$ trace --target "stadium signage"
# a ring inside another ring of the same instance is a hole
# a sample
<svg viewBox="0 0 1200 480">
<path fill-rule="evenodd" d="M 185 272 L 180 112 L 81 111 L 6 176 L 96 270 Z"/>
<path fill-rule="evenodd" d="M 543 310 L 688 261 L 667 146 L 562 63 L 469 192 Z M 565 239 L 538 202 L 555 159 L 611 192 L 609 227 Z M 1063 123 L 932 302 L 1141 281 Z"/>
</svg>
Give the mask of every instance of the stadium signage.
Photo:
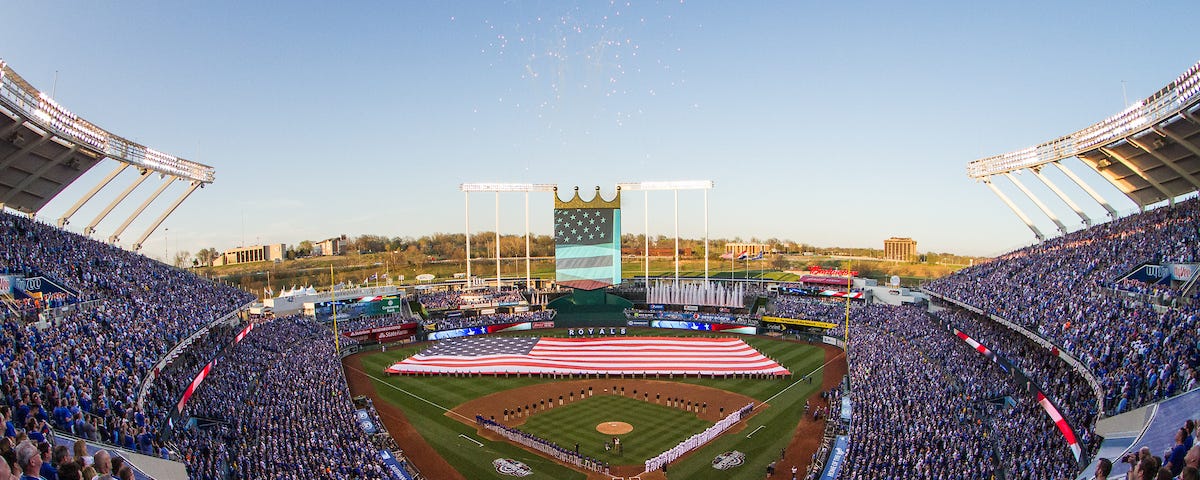
<svg viewBox="0 0 1200 480">
<path fill-rule="evenodd" d="M 554 321 L 541 321 L 539 322 L 532 322 L 531 328 L 535 329 L 554 328 Z"/>
<path fill-rule="evenodd" d="M 764 316 L 762 321 L 766 322 L 783 323 L 793 325 L 827 329 L 836 327 L 838 324 L 812 320 L 798 319 L 794 319 L 778 317 Z"/>
<path fill-rule="evenodd" d="M 379 454 L 387 469 L 388 475 L 391 480 L 407 480 L 411 478 L 403 468 L 395 457 L 390 451 L 380 449 Z"/>
<path fill-rule="evenodd" d="M 835 269 L 828 269 L 815 265 L 809 267 L 808 271 L 812 274 L 817 275 L 842 276 L 857 276 L 859 272 L 858 271 L 854 271 Z"/>
<path fill-rule="evenodd" d="M 699 310 L 699 307 L 695 305 L 685 305 L 682 310 L 688 311 L 695 312 Z"/>
<path fill-rule="evenodd" d="M 602 327 L 598 328 L 592 327 L 584 328 L 568 328 L 568 336 L 579 336 L 602 335 L 626 335 L 626 327 Z"/>
<path fill-rule="evenodd" d="M 399 337 L 405 335 L 410 335 L 411 332 L 404 330 L 397 330 L 399 331 L 384 332 L 377 335 L 377 341 L 381 341 L 395 337 Z"/>
<path fill-rule="evenodd" d="M 720 470 L 726 470 L 743 465 L 744 464 L 745 458 L 745 454 L 739 451 L 730 451 L 719 454 L 712 460 L 712 468 Z"/>
<path fill-rule="evenodd" d="M 647 320 L 628 320 L 626 324 L 630 327 L 649 327 L 651 323 Z"/>
<path fill-rule="evenodd" d="M 518 477 L 525 477 L 533 474 L 532 470 L 525 464 L 516 460 L 504 458 L 497 458 L 492 463 L 499 474 Z"/>
<path fill-rule="evenodd" d="M 359 409 L 355 411 L 356 422 L 366 435 L 372 435 L 376 433 L 377 429 L 375 425 L 367 411 L 363 409 Z"/>
<path fill-rule="evenodd" d="M 836 439 L 825 468 L 820 478 L 822 480 L 832 480 L 838 478 L 839 474 L 848 452 L 848 437 L 844 435 L 838 435 Z"/>
<path fill-rule="evenodd" d="M 1171 264 L 1171 275 L 1174 280 L 1187 282 L 1191 280 L 1195 275 L 1198 268 L 1200 268 L 1200 264 Z"/>
</svg>

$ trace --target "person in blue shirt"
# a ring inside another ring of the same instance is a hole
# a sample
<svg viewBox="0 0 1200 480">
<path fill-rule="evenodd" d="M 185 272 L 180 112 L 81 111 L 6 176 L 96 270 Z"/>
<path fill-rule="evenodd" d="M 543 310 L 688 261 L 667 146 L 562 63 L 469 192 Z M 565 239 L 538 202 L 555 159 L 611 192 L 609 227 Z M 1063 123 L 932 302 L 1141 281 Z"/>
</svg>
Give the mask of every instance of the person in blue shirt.
<svg viewBox="0 0 1200 480">
<path fill-rule="evenodd" d="M 46 480 L 58 480 L 58 470 L 56 465 L 51 460 L 51 448 L 48 442 L 40 442 L 38 445 L 38 449 L 42 462 L 39 472 L 40 476 Z"/>
<path fill-rule="evenodd" d="M 6 437 L 16 437 L 16 429 L 11 416 L 11 410 L 9 406 L 5 405 L 0 407 L 0 418 L 3 418 L 4 422 L 5 434 Z"/>
<path fill-rule="evenodd" d="M 1187 436 L 1187 432 L 1185 428 L 1181 428 L 1176 432 L 1175 439 L 1175 445 L 1167 454 L 1164 459 L 1166 466 L 1171 472 L 1172 476 L 1179 476 L 1184 466 L 1185 456 L 1189 449 L 1183 445 Z"/>
<path fill-rule="evenodd" d="M 39 453 L 37 447 L 31 442 L 27 440 L 17 445 L 15 450 L 17 462 L 17 468 L 21 471 L 20 480 L 46 480 L 39 475 L 42 464 L 42 458 Z"/>
</svg>

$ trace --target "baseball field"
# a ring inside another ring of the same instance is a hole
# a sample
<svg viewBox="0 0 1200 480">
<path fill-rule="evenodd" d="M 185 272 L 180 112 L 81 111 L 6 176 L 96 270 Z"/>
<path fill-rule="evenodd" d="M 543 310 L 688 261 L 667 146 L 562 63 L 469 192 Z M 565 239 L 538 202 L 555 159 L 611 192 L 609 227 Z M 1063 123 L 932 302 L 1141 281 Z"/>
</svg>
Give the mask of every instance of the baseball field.
<svg viewBox="0 0 1200 480">
<path fill-rule="evenodd" d="M 793 375 L 776 378 L 611 378 L 601 377 L 560 379 L 533 377 L 386 376 L 382 370 L 422 349 L 425 345 L 361 353 L 347 358 L 344 363 L 352 394 L 372 397 L 384 423 L 409 458 L 428 479 L 505 478 L 495 463 L 503 458 L 526 464 L 530 478 L 578 479 L 606 477 L 569 468 L 508 441 L 491 432 L 477 428 L 474 419 L 477 414 L 536 435 L 568 448 L 578 447 L 581 454 L 612 465 L 613 475 L 630 476 L 643 472 L 643 461 L 704 430 L 719 418 L 753 401 L 757 406 L 751 415 L 724 435 L 668 466 L 667 478 L 762 478 L 767 464 L 784 456 L 777 469 L 781 471 L 796 463 L 803 472 L 819 440 L 824 424 L 803 413 L 806 399 L 823 406 L 818 392 L 836 385 L 845 373 L 845 360 L 836 348 L 758 336 L 738 337 L 790 370 Z M 630 329 L 629 335 L 696 336 L 701 332 Z M 723 471 L 715 470 L 712 461 L 723 452 L 741 452 L 740 461 L 725 461 Z M 537 331 L 538 336 L 564 336 L 565 330 Z M 662 471 L 641 478 L 662 478 Z"/>
</svg>

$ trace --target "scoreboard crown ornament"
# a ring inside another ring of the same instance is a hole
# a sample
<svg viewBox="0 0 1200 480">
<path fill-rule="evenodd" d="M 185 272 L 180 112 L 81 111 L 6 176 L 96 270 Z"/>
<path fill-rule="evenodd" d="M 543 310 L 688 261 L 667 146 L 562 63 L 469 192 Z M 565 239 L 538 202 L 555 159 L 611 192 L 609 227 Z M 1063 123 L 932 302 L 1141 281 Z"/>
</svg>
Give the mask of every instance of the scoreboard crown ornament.
<svg viewBox="0 0 1200 480">
<path fill-rule="evenodd" d="M 612 200 L 605 200 L 600 193 L 600 187 L 596 185 L 594 195 L 592 199 L 588 201 L 584 201 L 579 194 L 579 187 L 575 186 L 572 198 L 566 201 L 561 200 L 558 195 L 558 187 L 554 188 L 555 209 L 578 209 L 582 208 L 595 209 L 620 209 L 621 187 L 616 186 L 616 194 Z"/>
</svg>

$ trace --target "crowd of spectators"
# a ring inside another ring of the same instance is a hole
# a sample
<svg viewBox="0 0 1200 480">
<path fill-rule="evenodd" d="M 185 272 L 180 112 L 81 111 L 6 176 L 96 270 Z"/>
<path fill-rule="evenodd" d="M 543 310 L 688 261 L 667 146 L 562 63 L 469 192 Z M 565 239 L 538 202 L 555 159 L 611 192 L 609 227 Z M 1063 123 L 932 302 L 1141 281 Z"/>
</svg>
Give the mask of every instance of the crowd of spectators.
<svg viewBox="0 0 1200 480">
<path fill-rule="evenodd" d="M 468 291 L 454 290 L 431 292 L 423 292 L 418 295 L 419 302 L 428 310 L 436 310 L 470 308 L 477 305 L 487 305 L 505 303 L 515 304 L 526 299 L 519 289 L 498 290 L 491 288 L 481 288 Z"/>
<path fill-rule="evenodd" d="M 111 480 L 133 480 L 135 476 L 133 468 L 123 457 L 112 454 L 105 450 L 99 450 L 93 455 L 89 455 L 84 440 L 77 440 L 70 449 L 65 445 L 52 446 L 49 442 L 24 438 L 17 440 L 6 436 L 0 443 L 0 480 L 92 480 L 96 479 Z"/>
<path fill-rule="evenodd" d="M 1055 353 L 1023 335 L 996 322 L 956 307 L 951 307 L 936 313 L 938 317 L 962 331 L 1022 371 L 1054 403 L 1076 432 L 1085 442 L 1093 447 L 1098 447 L 1098 442 L 1091 442 L 1096 417 L 1099 412 L 1095 394 L 1083 375 L 1058 357 Z"/>
<path fill-rule="evenodd" d="M 1122 295 L 1111 295 L 1106 288 L 1123 275 L 1146 262 L 1194 262 L 1200 259 L 1200 200 L 1191 199 L 1169 208 L 1163 207 L 1068 234 L 1002 256 L 990 262 L 975 265 L 928 284 L 926 290 L 975 307 L 1019 325 L 1046 338 L 1080 360 L 1098 377 L 1105 396 L 1103 412 L 1111 416 L 1200 386 L 1200 301 L 1195 294 L 1166 308 Z"/>
<path fill-rule="evenodd" d="M 919 306 L 888 307 L 869 306 L 856 311 L 852 317 L 849 354 L 851 395 L 854 419 L 850 428 L 851 446 L 841 479 L 895 478 L 928 478 L 949 479 L 992 478 L 1000 472 L 1007 478 L 1032 479 L 1073 479 L 1075 461 L 1063 438 L 1040 407 L 997 366 L 935 323 Z"/>
<path fill-rule="evenodd" d="M 218 357 L 210 374 L 185 407 L 184 416 L 210 420 L 218 426 L 208 429 L 179 427 L 175 434 L 187 464 L 190 478 L 207 480 L 263 478 L 284 479 L 364 479 L 387 478 L 378 451 L 372 447 L 366 433 L 357 426 L 350 394 L 328 330 L 308 317 L 293 316 L 266 321 L 256 326 L 245 338 Z"/>
<path fill-rule="evenodd" d="M 194 341 L 177 352 L 176 357 L 164 366 L 152 380 L 145 395 L 145 408 L 152 418 L 161 419 L 167 416 L 168 409 L 175 408 L 184 391 L 205 366 L 233 342 L 236 336 L 246 327 L 242 322 L 227 323 L 223 322 L 211 327 Z"/>
<path fill-rule="evenodd" d="M 252 295 L 233 288 L 215 284 L 188 272 L 166 266 L 153 260 L 20 216 L 2 213 L 0 219 L 0 268 L 29 275 L 48 275 L 78 291 L 87 306 L 68 313 L 43 330 L 18 318 L 5 318 L 0 325 L 0 404 L 10 407 L 15 425 L 32 436 L 52 425 L 96 441 L 135 447 L 147 439 L 152 448 L 157 439 L 149 431 L 155 420 L 136 406 L 137 389 L 161 357 L 186 336 L 254 299 Z"/>
<path fill-rule="evenodd" d="M 406 314 L 399 313 L 369 317 L 365 317 L 349 320 L 338 320 L 337 325 L 338 331 L 344 333 L 398 325 L 419 321 L 419 318 Z M 332 328 L 332 322 L 327 325 Z"/>
<path fill-rule="evenodd" d="M 432 324 L 436 330 L 444 330 L 511 323 L 549 321 L 553 320 L 558 311 L 550 309 L 531 312 L 509 313 L 500 313 L 467 317 L 452 317 L 434 320 Z"/>
<path fill-rule="evenodd" d="M 1196 419 L 1189 419 L 1174 432 L 1173 443 L 1161 456 L 1156 456 L 1149 447 L 1142 447 L 1136 452 L 1130 453 L 1119 459 L 1102 458 L 1097 463 L 1095 478 L 1107 478 L 1115 472 L 1118 463 L 1127 467 L 1126 478 L 1133 480 L 1155 480 L 1159 479 L 1200 480 L 1200 446 L 1195 443 L 1196 429 L 1200 421 Z"/>
<path fill-rule="evenodd" d="M 782 294 L 770 297 L 774 312 L 774 316 L 785 318 L 813 320 L 834 323 L 841 323 L 845 319 L 846 299 L 828 300 L 811 297 Z M 862 307 L 864 302 L 858 301 L 850 301 L 850 307 L 852 311 Z"/>
</svg>

